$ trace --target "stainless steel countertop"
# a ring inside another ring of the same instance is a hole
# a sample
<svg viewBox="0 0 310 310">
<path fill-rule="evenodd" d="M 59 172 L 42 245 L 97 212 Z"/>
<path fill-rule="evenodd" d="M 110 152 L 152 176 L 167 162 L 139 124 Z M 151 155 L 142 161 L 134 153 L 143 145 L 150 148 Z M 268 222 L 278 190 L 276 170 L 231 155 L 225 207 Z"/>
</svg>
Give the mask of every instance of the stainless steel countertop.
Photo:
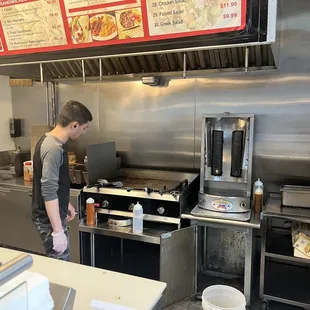
<svg viewBox="0 0 310 310">
<path fill-rule="evenodd" d="M 245 222 L 240 221 L 223 219 L 219 218 L 203 217 L 194 216 L 189 213 L 185 213 L 181 215 L 181 218 L 185 219 L 189 219 L 194 224 L 204 226 L 208 226 L 207 224 L 209 223 L 218 226 L 222 225 L 223 226 L 227 225 L 228 226 L 232 226 L 245 228 L 260 229 L 261 224 L 260 215 L 261 214 L 255 214 L 253 211 L 250 220 L 251 221 Z"/>
<path fill-rule="evenodd" d="M 32 190 L 32 182 L 30 182 L 24 181 L 23 177 L 15 177 L 17 178 L 12 178 L 4 180 L 0 178 L 0 188 L 1 186 L 3 187 L 15 189 L 21 189 Z M 75 193 L 79 194 L 82 190 L 83 189 L 70 189 L 71 194 L 74 193 Z"/>
<path fill-rule="evenodd" d="M 0 186 L 8 187 L 13 188 L 19 188 L 32 189 L 32 182 L 28 182 L 24 181 L 23 177 L 15 177 L 17 178 L 12 178 L 4 180 L 0 178 Z"/>
<path fill-rule="evenodd" d="M 272 217 L 283 218 L 289 220 L 310 223 L 310 208 L 285 207 L 281 205 L 281 194 L 275 193 L 271 193 L 268 197 L 266 204 L 266 206 L 263 212 L 263 217 Z"/>
</svg>

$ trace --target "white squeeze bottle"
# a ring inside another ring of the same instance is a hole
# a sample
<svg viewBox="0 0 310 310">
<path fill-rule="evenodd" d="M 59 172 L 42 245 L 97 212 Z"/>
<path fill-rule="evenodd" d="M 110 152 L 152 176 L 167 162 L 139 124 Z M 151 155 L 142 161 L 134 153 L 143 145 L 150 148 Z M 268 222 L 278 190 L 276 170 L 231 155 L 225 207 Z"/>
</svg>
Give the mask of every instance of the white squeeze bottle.
<svg viewBox="0 0 310 310">
<path fill-rule="evenodd" d="M 143 232 L 143 209 L 141 205 L 137 202 L 134 207 L 133 210 L 133 233 L 138 234 L 144 233 Z"/>
<path fill-rule="evenodd" d="M 253 198 L 254 200 L 255 193 L 259 188 L 263 193 L 264 187 L 264 186 L 261 180 L 260 179 L 259 177 L 258 180 L 254 183 L 253 190 Z"/>
</svg>

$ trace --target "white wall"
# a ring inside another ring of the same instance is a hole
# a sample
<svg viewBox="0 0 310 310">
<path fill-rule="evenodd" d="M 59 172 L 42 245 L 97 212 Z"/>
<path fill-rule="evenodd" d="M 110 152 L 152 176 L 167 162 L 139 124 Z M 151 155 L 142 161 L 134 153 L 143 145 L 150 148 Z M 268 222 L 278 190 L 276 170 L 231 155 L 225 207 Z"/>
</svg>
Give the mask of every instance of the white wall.
<svg viewBox="0 0 310 310">
<path fill-rule="evenodd" d="M 12 118 L 12 101 L 11 88 L 9 85 L 9 78 L 4 76 L 0 76 L 0 151 L 2 151 L 14 149 L 14 143 L 10 136 L 9 131 L 9 119 Z"/>
</svg>

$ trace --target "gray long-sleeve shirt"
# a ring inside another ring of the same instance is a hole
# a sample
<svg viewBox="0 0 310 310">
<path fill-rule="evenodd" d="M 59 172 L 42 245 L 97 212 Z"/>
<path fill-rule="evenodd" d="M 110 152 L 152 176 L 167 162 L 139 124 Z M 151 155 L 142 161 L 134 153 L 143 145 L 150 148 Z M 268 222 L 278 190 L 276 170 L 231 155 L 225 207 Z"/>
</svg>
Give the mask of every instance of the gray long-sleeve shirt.
<svg viewBox="0 0 310 310">
<path fill-rule="evenodd" d="M 58 199 L 57 193 L 59 186 L 59 174 L 60 168 L 63 162 L 63 155 L 64 151 L 62 142 L 54 136 L 48 134 L 42 143 L 40 155 L 42 163 L 41 191 L 45 202 L 53 200 Z"/>
<path fill-rule="evenodd" d="M 33 158 L 34 175 L 33 179 L 32 202 L 32 218 L 34 222 L 38 221 L 42 224 L 50 224 L 45 205 L 47 201 L 58 199 L 60 216 L 62 221 L 65 222 L 68 211 L 69 198 L 70 194 L 70 187 L 69 168 L 68 157 L 66 147 L 58 138 L 48 134 L 41 137 L 36 146 Z"/>
</svg>

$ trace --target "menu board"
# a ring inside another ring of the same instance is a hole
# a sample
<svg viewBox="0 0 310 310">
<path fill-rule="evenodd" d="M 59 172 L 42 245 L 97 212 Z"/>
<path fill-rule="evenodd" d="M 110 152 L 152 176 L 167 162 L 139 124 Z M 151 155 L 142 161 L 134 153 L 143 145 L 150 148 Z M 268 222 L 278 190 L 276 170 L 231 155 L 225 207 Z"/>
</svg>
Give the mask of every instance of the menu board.
<svg viewBox="0 0 310 310">
<path fill-rule="evenodd" d="M 241 30 L 245 28 L 246 16 L 246 0 L 0 0 L 0 55 L 8 55 L 54 51 L 118 44 L 152 41 L 203 35 Z"/>
</svg>

